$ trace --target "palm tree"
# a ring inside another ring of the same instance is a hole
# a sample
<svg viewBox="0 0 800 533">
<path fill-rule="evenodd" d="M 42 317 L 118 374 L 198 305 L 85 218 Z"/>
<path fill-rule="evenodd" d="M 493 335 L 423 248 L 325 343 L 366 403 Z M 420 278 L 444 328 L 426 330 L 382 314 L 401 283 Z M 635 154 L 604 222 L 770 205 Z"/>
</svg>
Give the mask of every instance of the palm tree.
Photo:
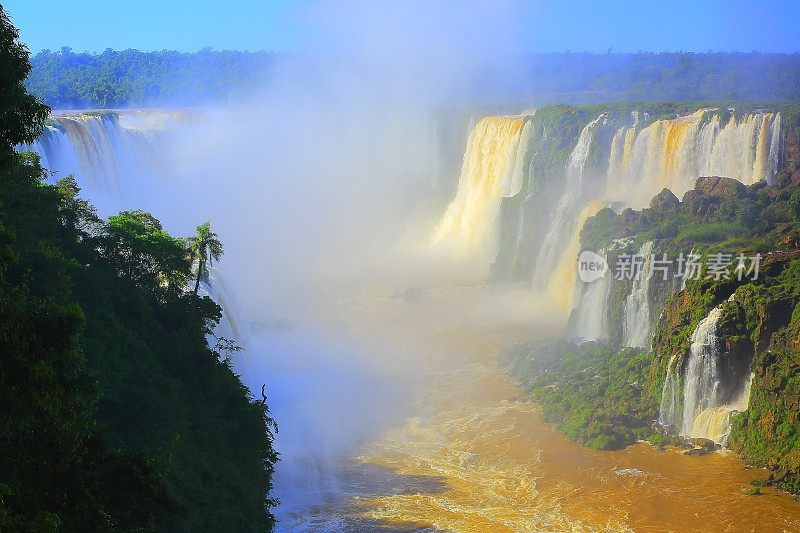
<svg viewBox="0 0 800 533">
<path fill-rule="evenodd" d="M 196 235 L 188 239 L 190 256 L 191 263 L 197 262 L 197 269 L 196 280 L 193 292 L 196 297 L 197 295 L 201 279 L 208 274 L 208 268 L 213 265 L 213 261 L 219 261 L 223 253 L 223 248 L 222 244 L 218 239 L 218 235 L 211 231 L 210 222 L 205 222 L 196 228 Z"/>
</svg>

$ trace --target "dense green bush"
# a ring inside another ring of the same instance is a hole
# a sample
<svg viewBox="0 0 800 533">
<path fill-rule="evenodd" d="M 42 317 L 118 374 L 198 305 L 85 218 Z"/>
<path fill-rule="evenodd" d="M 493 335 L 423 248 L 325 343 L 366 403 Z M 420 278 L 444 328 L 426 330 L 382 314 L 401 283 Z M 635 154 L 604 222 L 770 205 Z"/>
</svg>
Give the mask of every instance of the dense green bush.
<svg viewBox="0 0 800 533">
<path fill-rule="evenodd" d="M 618 449 L 637 440 L 644 439 L 653 433 L 650 424 L 654 418 L 656 405 L 642 395 L 651 359 L 644 351 L 629 348 L 618 351 L 604 344 L 590 342 L 576 347 L 565 341 L 546 342 L 532 342 L 512 346 L 504 355 L 505 361 L 512 365 L 514 375 L 519 378 L 542 406 L 545 421 L 553 423 L 570 439 L 597 449 Z"/>
<path fill-rule="evenodd" d="M 93 207 L 78 196 L 79 190 L 72 176 L 50 185 L 35 153 L 15 153 L 14 146 L 41 133 L 49 109 L 25 92 L 22 82 L 29 68 L 26 50 L 17 42 L 17 34 L 0 6 L 0 63 L 4 75 L 0 81 L 0 262 L 0 531 L 267 531 L 274 525 L 269 495 L 276 455 L 272 445 L 274 424 L 264 403 L 253 399 L 225 360 L 208 346 L 206 338 L 220 318 L 220 308 L 209 298 L 199 298 L 185 288 L 192 269 L 184 240 L 171 237 L 151 214 L 133 210 L 100 221 Z"/>
</svg>

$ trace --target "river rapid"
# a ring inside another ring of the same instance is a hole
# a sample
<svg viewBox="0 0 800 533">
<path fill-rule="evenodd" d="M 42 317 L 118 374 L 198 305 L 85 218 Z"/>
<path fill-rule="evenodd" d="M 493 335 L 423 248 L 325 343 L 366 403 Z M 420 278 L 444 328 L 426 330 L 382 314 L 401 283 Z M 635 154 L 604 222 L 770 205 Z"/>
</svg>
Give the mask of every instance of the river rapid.
<svg viewBox="0 0 800 533">
<path fill-rule="evenodd" d="M 497 307 L 513 308 L 516 300 L 486 299 L 486 289 L 429 290 L 410 301 L 399 296 L 343 298 L 323 309 L 329 325 L 376 353 L 391 347 L 392 360 L 385 363 L 386 390 L 398 384 L 408 392 L 392 416 L 372 418 L 373 430 L 351 453 L 341 457 L 328 475 L 336 477 L 337 495 L 320 504 L 278 514 L 285 531 L 452 531 L 456 532 L 665 531 L 800 531 L 800 505 L 788 495 L 767 487 L 761 496 L 745 496 L 751 480 L 767 475 L 765 470 L 747 468 L 731 453 L 716 453 L 701 457 L 683 456 L 679 450 L 662 451 L 643 443 L 618 452 L 600 452 L 573 444 L 541 420 L 540 410 L 495 361 L 509 343 L 555 334 L 560 326 L 547 316 L 519 309 L 518 319 L 498 319 Z"/>
</svg>

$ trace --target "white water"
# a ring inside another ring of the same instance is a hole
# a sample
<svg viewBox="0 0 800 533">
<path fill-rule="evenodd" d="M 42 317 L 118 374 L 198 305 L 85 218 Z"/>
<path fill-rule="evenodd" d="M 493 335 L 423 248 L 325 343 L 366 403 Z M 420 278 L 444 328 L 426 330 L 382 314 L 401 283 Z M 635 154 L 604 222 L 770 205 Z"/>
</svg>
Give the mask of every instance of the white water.
<svg viewBox="0 0 800 533">
<path fill-rule="evenodd" d="M 652 266 L 653 241 L 648 241 L 643 244 L 637 254 L 643 261 L 640 269 L 633 279 L 632 289 L 625 302 L 623 325 L 623 346 L 646 348 L 649 343 L 651 332 L 651 324 L 649 304 L 649 297 L 650 281 L 653 275 Z"/>
<path fill-rule="evenodd" d="M 575 312 L 573 334 L 578 340 L 589 341 L 602 340 L 608 338 L 608 311 L 607 306 L 611 288 L 611 274 L 608 270 L 603 277 L 590 283 L 584 283 L 582 292 Z M 604 251 L 600 254 L 605 256 Z"/>
<path fill-rule="evenodd" d="M 658 120 L 640 130 L 638 114 L 633 115 L 633 124 L 620 128 L 613 137 L 609 161 L 606 193 L 609 197 L 625 201 L 635 208 L 646 206 L 651 198 L 663 188 L 668 188 L 679 197 L 692 187 L 699 176 L 727 176 L 748 185 L 763 180 L 770 183 L 778 171 L 781 143 L 780 114 L 754 113 L 723 122 L 718 115 L 703 119 L 708 111 L 701 110 L 686 117 Z"/>
<path fill-rule="evenodd" d="M 125 180 L 157 169 L 159 140 L 168 129 L 180 123 L 180 114 L 157 111 L 129 111 L 99 114 L 80 112 L 71 112 L 53 116 L 43 135 L 32 144 L 19 147 L 37 152 L 40 156 L 43 166 L 55 172 L 57 177 L 74 174 L 81 185 L 106 190 L 119 190 Z"/>
<path fill-rule="evenodd" d="M 554 268 L 558 261 L 569 236 L 574 233 L 577 222 L 575 218 L 583 193 L 584 172 L 587 160 L 591 151 L 595 130 L 602 117 L 598 117 L 583 128 L 576 144 L 567 161 L 565 175 L 565 188 L 556 208 L 539 253 L 534 273 L 533 286 L 535 290 L 542 291 L 548 287 L 548 283 L 553 275 Z"/>
<path fill-rule="evenodd" d="M 691 337 L 690 352 L 684 366 L 682 391 L 679 387 L 680 377 L 677 361 L 677 354 L 673 355 L 668 363 L 665 383 L 662 392 L 659 421 L 663 426 L 670 426 L 678 430 L 680 435 L 691 438 L 705 438 L 725 446 L 730 432 L 731 414 L 746 410 L 749 402 L 750 388 L 752 374 L 748 375 L 742 383 L 731 383 L 734 377 L 722 374 L 720 362 L 722 356 L 720 340 L 717 335 L 717 326 L 723 310 L 718 305 L 698 325 Z M 738 391 L 729 402 L 724 399 L 722 391 L 725 386 L 730 390 Z M 679 409 L 682 392 L 683 408 Z"/>
<path fill-rule="evenodd" d="M 573 334 L 582 339 L 595 340 L 608 338 L 609 327 L 606 309 L 611 282 L 605 279 L 585 288 L 577 281 L 575 259 L 580 250 L 580 232 L 587 217 L 597 212 L 596 206 L 619 206 L 643 207 L 664 187 L 679 197 L 693 187 L 697 178 L 706 175 L 727 176 L 746 184 L 773 180 L 777 172 L 782 145 L 780 114 L 758 112 L 735 116 L 729 113 L 723 118 L 714 110 L 700 110 L 687 116 L 655 120 L 638 111 L 632 112 L 628 123 L 620 125 L 611 115 L 600 115 L 583 127 L 566 162 L 563 176 L 564 188 L 557 202 L 551 205 L 537 198 L 529 191 L 517 218 L 509 226 L 496 227 L 501 198 L 520 193 L 525 181 L 533 183 L 542 177 L 530 175 L 532 168 L 525 165 L 526 156 L 547 148 L 538 145 L 542 140 L 530 138 L 530 118 L 520 123 L 518 117 L 489 117 L 476 124 L 467 147 L 458 192 L 442 218 L 432 241 L 437 245 L 448 243 L 459 252 L 480 250 L 487 263 L 491 260 L 498 234 L 503 242 L 514 242 L 509 272 L 516 272 L 519 251 L 526 248 L 522 239 L 536 238 L 543 233 L 523 227 L 527 209 L 543 212 L 548 222 L 530 276 L 534 291 L 549 298 L 563 312 L 577 309 L 573 320 Z M 652 334 L 652 314 L 648 299 L 650 289 L 652 242 L 648 242 L 638 251 L 644 258 L 642 273 L 634 280 L 623 310 L 623 345 L 647 348 Z M 607 153 L 604 177 L 602 163 L 596 168 L 587 168 L 589 156 L 598 151 Z"/>
<path fill-rule="evenodd" d="M 659 424 L 664 427 L 670 427 L 676 430 L 680 428 L 682 415 L 679 411 L 680 401 L 680 374 L 677 365 L 678 354 L 674 353 L 670 358 L 667 365 L 665 381 L 662 391 L 659 413 Z"/>
<path fill-rule="evenodd" d="M 568 247 L 569 236 L 574 234 L 578 212 L 591 201 L 615 202 L 636 208 L 644 207 L 663 188 L 669 188 L 678 198 L 692 188 L 698 177 L 709 175 L 727 176 L 746 184 L 773 180 L 777 172 L 782 145 L 780 114 L 758 112 L 723 119 L 711 110 L 701 110 L 687 116 L 648 122 L 643 112 L 632 112 L 629 124 L 619 126 L 603 114 L 584 126 L 568 159 L 563 177 L 565 184 L 564 191 L 554 207 L 535 200 L 525 204 L 549 214 L 549 224 L 539 249 L 532 275 L 534 291 L 551 293 L 555 283 L 554 271 Z M 599 192 L 593 180 L 587 180 L 587 159 L 593 150 L 607 150 L 605 183 Z M 648 319 L 628 322 L 626 342 L 634 346 L 646 346 L 651 332 Z M 641 283 L 634 289 L 639 291 L 630 302 L 630 318 L 635 311 L 648 312 L 642 300 L 647 283 Z M 612 139 L 608 147 L 602 146 L 599 134 L 609 126 L 615 127 L 614 132 L 604 136 Z M 519 241 L 520 221 L 515 227 L 500 228 L 501 232 L 511 232 L 511 242 Z M 525 176 L 531 181 L 535 176 Z"/>
<path fill-rule="evenodd" d="M 688 436 L 706 436 L 693 434 L 694 421 L 701 411 L 714 407 L 718 404 L 718 395 L 720 385 L 718 371 L 718 360 L 720 353 L 719 340 L 717 336 L 717 324 L 721 314 L 721 307 L 716 307 L 698 325 L 691 337 L 690 353 L 686 365 L 683 394 L 684 403 L 681 430 L 681 434 Z"/>
<path fill-rule="evenodd" d="M 662 188 L 668 188 L 679 197 L 693 187 L 697 178 L 706 175 L 727 176 L 746 184 L 762 181 L 771 182 L 777 173 L 782 146 L 780 114 L 754 113 L 724 119 L 708 110 L 702 110 L 688 116 L 654 121 L 645 127 L 642 112 L 631 112 L 630 123 L 616 128 L 609 143 L 604 192 L 598 193 L 595 183 L 586 180 L 586 158 L 591 151 L 605 148 L 596 146 L 601 131 L 611 122 L 602 115 L 584 127 L 569 158 L 564 178 L 567 187 L 555 208 L 540 204 L 535 208 L 551 212 L 550 225 L 538 253 L 532 276 L 536 292 L 565 292 L 562 276 L 555 276 L 554 265 L 568 265 L 567 258 L 557 259 L 564 254 L 576 255 L 580 250 L 569 245 L 567 236 L 576 232 L 574 226 L 585 222 L 574 215 L 581 206 L 593 201 L 593 195 L 604 194 L 600 201 L 639 208 L 646 206 Z M 623 345 L 635 347 L 648 347 L 652 333 L 652 318 L 648 300 L 650 290 L 652 242 L 645 244 L 639 252 L 645 259 L 641 275 L 637 277 L 625 302 L 623 320 Z M 603 310 L 609 289 L 600 281 L 598 286 L 576 289 L 581 296 L 573 322 L 574 332 L 579 338 L 600 339 L 607 337 L 607 319 Z M 512 232 L 517 228 L 503 228 Z"/>
<path fill-rule="evenodd" d="M 208 275 L 206 279 L 202 280 L 198 292 L 203 295 L 209 297 L 222 308 L 222 317 L 214 332 L 214 336 L 243 343 L 244 339 L 241 329 L 240 319 L 238 315 L 238 306 L 236 302 L 235 296 L 224 279 L 221 273 L 216 267 L 213 266 L 208 268 Z M 210 344 L 213 348 L 213 341 L 210 340 Z M 191 285 L 195 282 L 192 280 Z"/>
<path fill-rule="evenodd" d="M 431 245 L 434 249 L 444 249 L 452 255 L 475 256 L 488 264 L 495 252 L 496 223 L 502 197 L 517 195 L 521 188 L 524 174 L 523 164 L 530 134 L 530 123 L 522 116 L 504 116 L 483 118 L 472 129 L 467 142 L 456 196 L 447 208 L 432 236 Z"/>
</svg>

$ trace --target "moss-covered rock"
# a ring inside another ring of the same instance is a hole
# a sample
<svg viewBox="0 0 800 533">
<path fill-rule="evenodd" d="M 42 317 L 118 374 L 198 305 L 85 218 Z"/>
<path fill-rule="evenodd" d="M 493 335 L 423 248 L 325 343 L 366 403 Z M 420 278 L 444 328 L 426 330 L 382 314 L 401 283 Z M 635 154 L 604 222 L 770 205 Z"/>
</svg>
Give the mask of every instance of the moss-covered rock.
<svg viewBox="0 0 800 533">
<path fill-rule="evenodd" d="M 630 279 L 613 279 L 607 298 L 608 338 L 605 344 L 589 343 L 577 346 L 561 341 L 524 346 L 525 356 L 512 357 L 514 372 L 543 406 L 545 417 L 574 441 L 599 449 L 613 449 L 644 438 L 657 446 L 680 442 L 654 426 L 669 362 L 674 359 L 682 377 L 693 332 L 714 307 L 721 308 L 716 334 L 721 344 L 718 371 L 726 377 L 719 390 L 723 403 L 731 403 L 753 374 L 747 411 L 733 415 L 728 444 L 746 463 L 765 467 L 773 471 L 768 481 L 793 492 L 800 492 L 800 186 L 800 137 L 798 133 L 800 110 L 787 119 L 785 160 L 774 185 L 760 184 L 747 186 L 726 177 L 701 177 L 680 202 L 668 191 L 662 191 L 642 211 L 603 209 L 587 221 L 581 235 L 582 249 L 605 250 L 611 266 L 620 254 L 635 254 L 645 242 L 653 241 L 653 253 L 673 258 L 692 252 L 704 263 L 698 279 L 681 279 L 674 263 L 664 279 L 656 275 L 648 285 L 649 316 L 655 333 L 649 350 L 621 349 L 625 303 L 633 287 Z M 722 252 L 732 259 L 727 275 L 712 276 L 707 268 L 710 258 Z M 761 256 L 757 272 L 741 275 L 735 269 L 737 256 Z M 691 446 L 690 454 L 709 453 L 709 446 Z"/>
<path fill-rule="evenodd" d="M 765 283 L 740 288 L 742 305 L 749 312 L 739 320 L 751 334 L 751 342 L 756 347 L 752 370 L 754 374 L 748 410 L 734 418 L 729 444 L 746 462 L 773 470 L 772 481 L 793 492 L 800 492 L 800 313 L 796 313 L 800 300 L 800 265 L 796 260 L 785 264 L 779 275 L 765 279 Z"/>
<path fill-rule="evenodd" d="M 629 348 L 618 351 L 604 343 L 586 343 L 576 346 L 564 341 L 520 343 L 508 349 L 503 357 L 512 368 L 512 375 L 517 378 L 542 406 L 545 421 L 553 423 L 570 439 L 593 448 L 604 450 L 618 449 L 639 440 L 647 439 L 655 433 L 652 424 L 658 405 L 642 396 L 649 360 L 645 351 Z"/>
</svg>

